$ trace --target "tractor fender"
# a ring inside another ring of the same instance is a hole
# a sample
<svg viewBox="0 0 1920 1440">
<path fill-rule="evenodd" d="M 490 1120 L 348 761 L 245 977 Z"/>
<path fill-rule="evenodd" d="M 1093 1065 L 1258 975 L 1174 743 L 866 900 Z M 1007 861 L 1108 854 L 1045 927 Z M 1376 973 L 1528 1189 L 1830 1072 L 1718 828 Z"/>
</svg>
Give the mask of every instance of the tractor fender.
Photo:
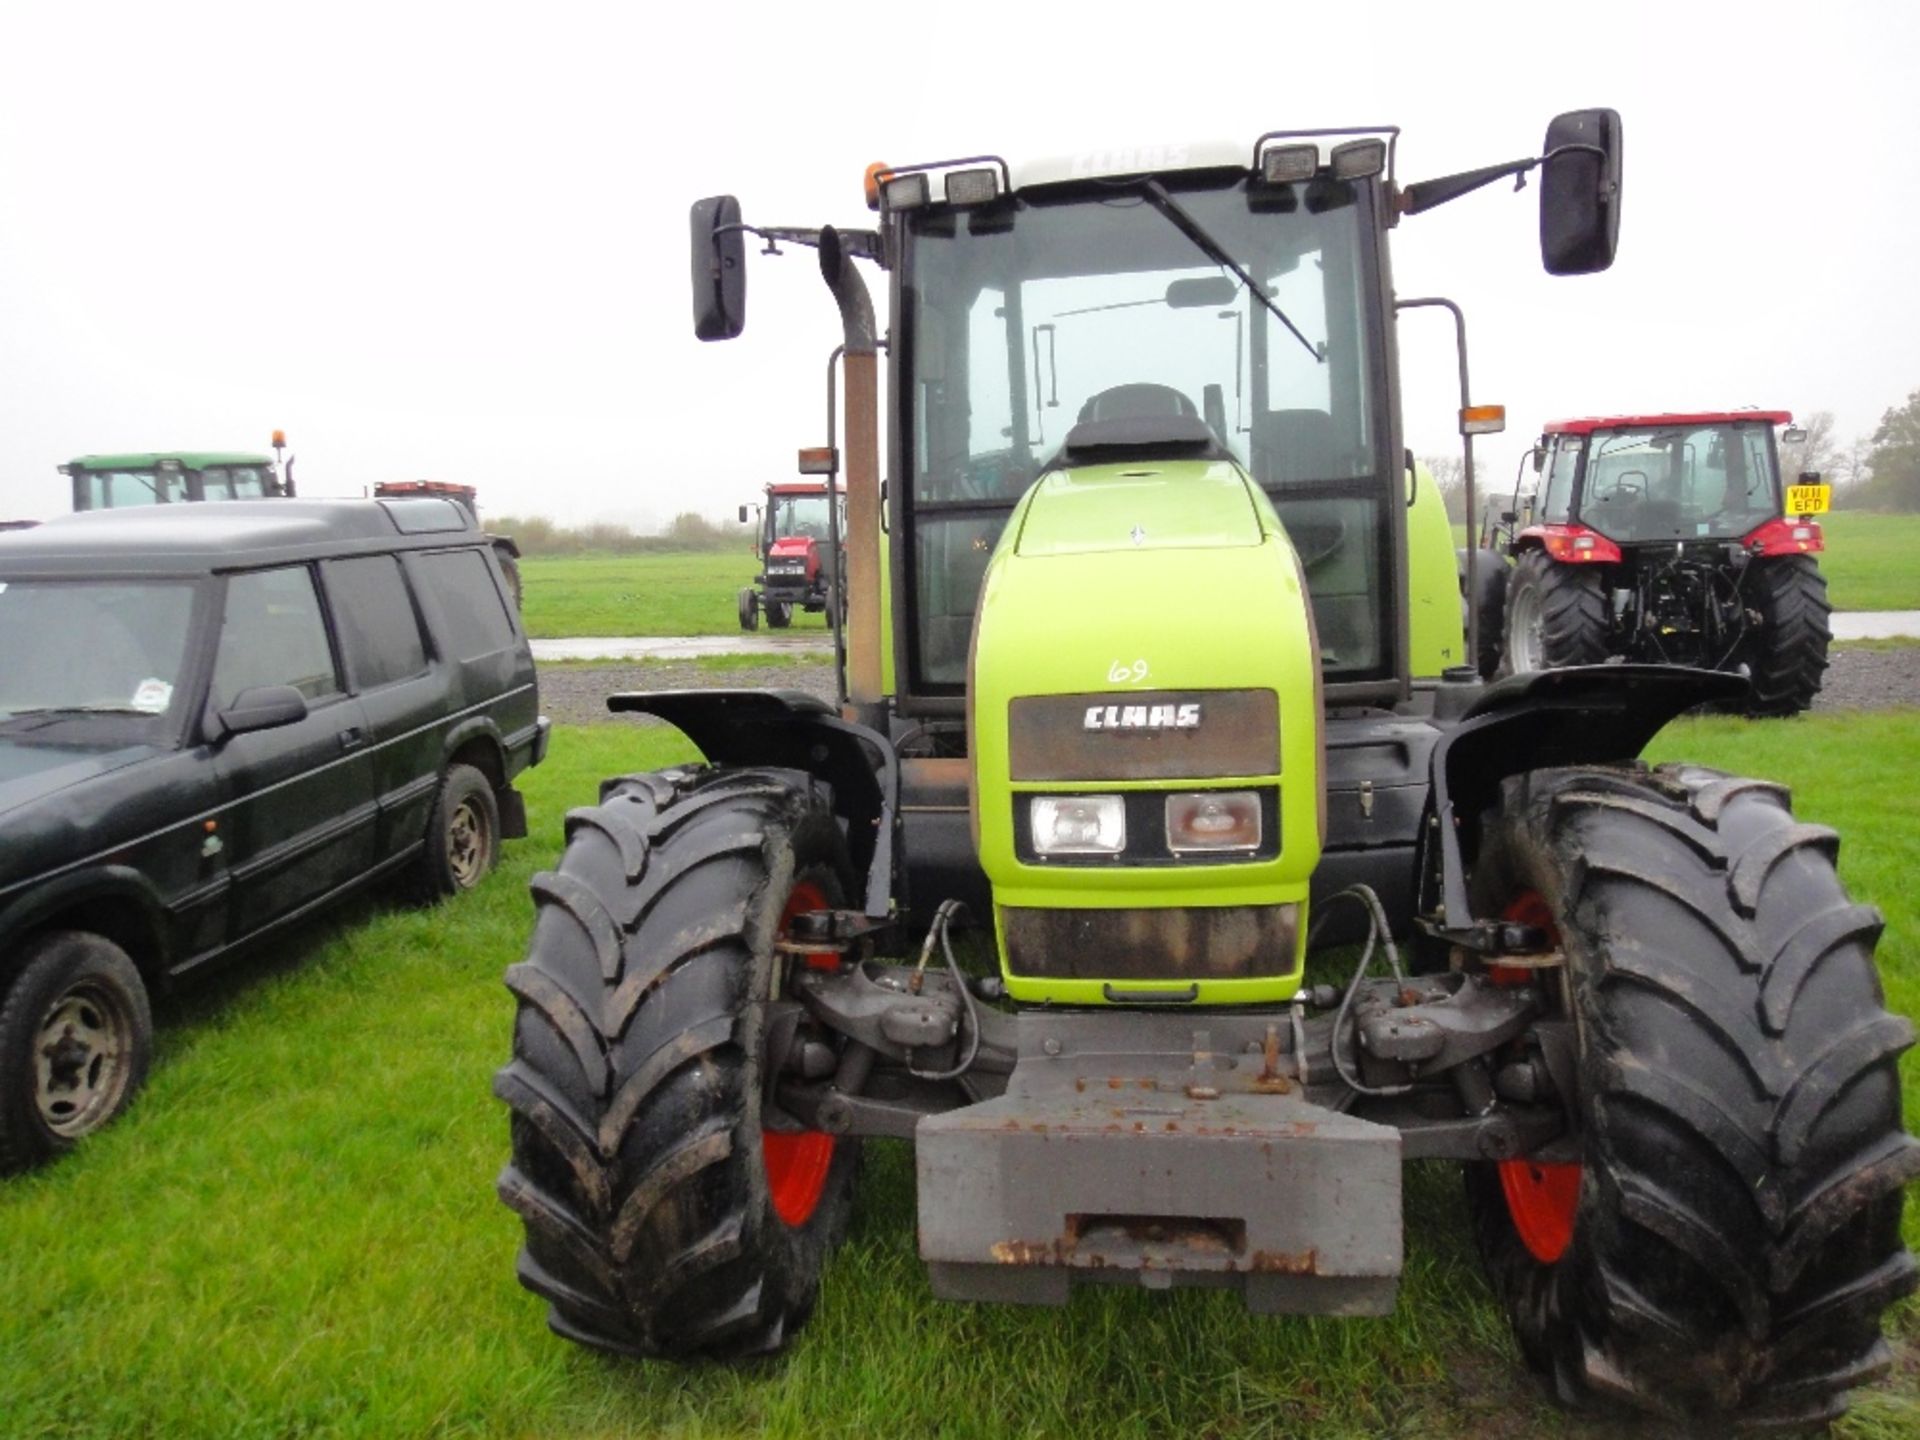
<svg viewBox="0 0 1920 1440">
<path fill-rule="evenodd" d="M 722 766 L 770 766 L 803 771 L 831 786 L 835 811 L 845 823 L 850 857 L 866 876 L 864 911 L 869 918 L 882 919 L 891 915 L 897 883 L 900 764 L 891 741 L 875 730 L 843 719 L 828 703 L 802 690 L 714 689 L 620 693 L 607 697 L 609 711 L 650 713 L 682 730 L 710 763 Z"/>
<path fill-rule="evenodd" d="M 1439 941 L 1484 953 L 1499 953 L 1504 927 L 1497 919 L 1473 916 L 1469 895 L 1469 860 L 1479 852 L 1481 817 L 1497 803 L 1505 779 L 1537 768 L 1631 761 L 1671 719 L 1700 704 L 1743 699 L 1750 687 L 1745 676 L 1669 665 L 1606 664 L 1562 668 L 1517 675 L 1488 687 L 1441 736 L 1431 751 L 1428 811 L 1421 829 L 1416 863 L 1420 886 L 1416 908 L 1421 930 Z"/>
</svg>

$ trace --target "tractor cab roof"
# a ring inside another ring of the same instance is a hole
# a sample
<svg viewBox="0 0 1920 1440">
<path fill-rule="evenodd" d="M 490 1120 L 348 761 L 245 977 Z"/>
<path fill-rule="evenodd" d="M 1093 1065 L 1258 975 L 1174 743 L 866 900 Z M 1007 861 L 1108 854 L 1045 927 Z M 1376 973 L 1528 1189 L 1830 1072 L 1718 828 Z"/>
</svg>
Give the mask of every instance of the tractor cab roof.
<svg viewBox="0 0 1920 1440">
<path fill-rule="evenodd" d="M 1568 419 L 1549 422 L 1542 428 L 1545 434 L 1585 435 L 1604 430 L 1660 428 L 1760 421 L 1775 425 L 1791 424 L 1793 418 L 1790 412 L 1779 410 L 1746 410 L 1692 412 Z"/>
<path fill-rule="evenodd" d="M 273 464 L 272 457 L 259 454 L 231 452 L 200 452 L 172 451 L 79 456 L 61 468 L 66 471 L 79 470 L 91 471 L 156 469 L 162 462 L 175 462 L 184 469 L 197 470 L 218 466 L 265 466 Z"/>
</svg>

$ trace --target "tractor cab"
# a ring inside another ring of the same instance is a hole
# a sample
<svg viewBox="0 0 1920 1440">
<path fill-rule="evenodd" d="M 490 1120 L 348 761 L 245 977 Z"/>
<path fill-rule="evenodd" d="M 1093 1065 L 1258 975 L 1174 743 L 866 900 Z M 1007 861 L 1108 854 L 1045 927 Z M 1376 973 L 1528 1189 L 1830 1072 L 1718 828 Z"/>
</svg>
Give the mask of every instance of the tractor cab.
<svg viewBox="0 0 1920 1440">
<path fill-rule="evenodd" d="M 1576 419 L 1548 423 L 1543 434 L 1543 479 L 1531 520 L 1543 535 L 1549 526 L 1582 527 L 1618 547 L 1736 541 L 1745 543 L 1785 516 L 1809 532 L 1800 537 L 1800 550 L 1819 550 L 1818 524 L 1808 517 L 1826 508 L 1818 476 L 1783 490 L 1775 428 L 1792 423 L 1787 411 L 1746 411 Z"/>
<path fill-rule="evenodd" d="M 284 477 L 275 457 L 258 454 L 215 452 L 150 452 L 131 454 L 81 456 L 58 468 L 71 480 L 73 510 L 82 511 L 173 503 L 274 498 L 293 495 L 290 467 Z"/>
</svg>

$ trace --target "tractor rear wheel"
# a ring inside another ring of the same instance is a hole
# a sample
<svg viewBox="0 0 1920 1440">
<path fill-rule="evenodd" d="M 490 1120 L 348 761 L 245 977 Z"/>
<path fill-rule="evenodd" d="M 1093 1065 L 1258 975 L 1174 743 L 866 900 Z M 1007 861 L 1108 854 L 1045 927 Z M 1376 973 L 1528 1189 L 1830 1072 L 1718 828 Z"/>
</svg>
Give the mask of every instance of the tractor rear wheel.
<svg viewBox="0 0 1920 1440">
<path fill-rule="evenodd" d="M 1753 691 L 1745 706 L 1748 714 L 1756 716 L 1792 715 L 1808 709 L 1819 692 L 1828 659 L 1831 609 L 1825 580 L 1812 556 L 1799 555 L 1753 560 L 1748 572 L 1762 626 L 1748 664 Z"/>
<path fill-rule="evenodd" d="M 738 594 L 738 615 L 740 627 L 744 630 L 751 631 L 758 629 L 759 596 L 752 587 L 743 587 Z"/>
<path fill-rule="evenodd" d="M 775 947 L 797 913 L 839 905 L 849 874 L 841 832 L 818 787 L 794 771 L 700 770 L 630 777 L 606 786 L 599 806 L 571 811 L 560 867 L 533 880 L 538 913 L 527 956 L 505 979 L 518 1000 L 513 1061 L 495 1077 L 495 1093 L 511 1107 L 512 1159 L 497 1183 L 500 1196 L 524 1221 L 520 1283 L 547 1301 L 554 1332 L 595 1348 L 628 1354 L 726 1358 L 777 1351 L 812 1311 L 825 1258 L 845 1230 L 858 1143 L 821 1134 L 762 1128 L 767 1004 L 778 995 L 786 958 Z"/>
<path fill-rule="evenodd" d="M 1481 550 L 1474 555 L 1474 594 L 1468 598 L 1477 612 L 1479 624 L 1476 648 L 1471 659 L 1482 680 L 1492 680 L 1498 672 L 1504 648 L 1506 595 L 1512 568 L 1505 556 L 1497 551 Z M 1465 597 L 1467 550 L 1462 549 L 1457 552 L 1462 590 Z"/>
<path fill-rule="evenodd" d="M 1608 657 L 1608 627 L 1607 604 L 1600 574 L 1588 565 L 1556 563 L 1543 549 L 1534 548 L 1522 553 L 1506 582 L 1503 672 L 1513 674 L 1567 666 L 1603 663 Z"/>
<path fill-rule="evenodd" d="M 1913 1041 L 1911 1024 L 1886 1012 L 1872 952 L 1883 922 L 1872 907 L 1851 904 L 1834 871 L 1834 832 L 1795 822 L 1781 788 L 1690 766 L 1543 770 L 1512 782 L 1475 872 L 1481 902 L 1559 935 L 1576 1046 L 1578 1084 L 1570 1155 L 1468 1166 L 1468 1194 L 1481 1253 L 1527 1358 L 1569 1403 L 1758 1425 L 1818 1424 L 1844 1410 L 1848 1390 L 1880 1375 L 1892 1358 L 1880 1334 L 1880 1312 L 1915 1286 L 1916 1264 L 1900 1240 L 1901 1186 L 1920 1172 L 1920 1145 L 1902 1130 L 1897 1056 Z"/>
<path fill-rule="evenodd" d="M 791 601 L 769 601 L 766 606 L 766 614 L 768 623 L 771 628 L 787 628 L 791 625 L 793 605 Z"/>
</svg>

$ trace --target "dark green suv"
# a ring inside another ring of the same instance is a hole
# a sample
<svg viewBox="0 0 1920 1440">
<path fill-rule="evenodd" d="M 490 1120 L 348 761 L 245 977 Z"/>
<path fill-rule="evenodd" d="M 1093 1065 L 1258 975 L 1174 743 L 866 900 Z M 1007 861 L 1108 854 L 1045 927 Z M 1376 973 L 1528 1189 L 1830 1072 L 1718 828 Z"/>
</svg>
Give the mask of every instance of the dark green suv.
<svg viewBox="0 0 1920 1440">
<path fill-rule="evenodd" d="M 480 883 L 504 839 L 525 834 L 524 806 L 511 781 L 543 757 L 549 728 L 539 713 L 533 659 L 488 541 L 461 507 L 439 498 L 376 501 L 245 501 L 72 515 L 0 539 L 0 1172 L 25 1168 L 62 1151 L 121 1111 L 142 1080 L 150 1052 L 149 988 L 206 966 L 383 876 L 403 877 L 421 899 L 453 895 Z"/>
</svg>

